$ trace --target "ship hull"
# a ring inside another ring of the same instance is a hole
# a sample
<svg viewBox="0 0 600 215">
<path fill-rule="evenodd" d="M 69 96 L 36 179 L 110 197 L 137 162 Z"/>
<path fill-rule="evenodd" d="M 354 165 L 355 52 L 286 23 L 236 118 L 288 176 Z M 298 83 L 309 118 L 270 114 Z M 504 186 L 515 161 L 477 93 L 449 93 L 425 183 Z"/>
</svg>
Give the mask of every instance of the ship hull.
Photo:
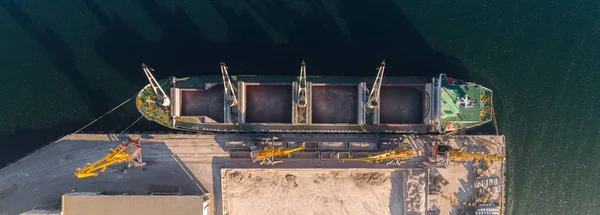
<svg viewBox="0 0 600 215">
<path fill-rule="evenodd" d="M 395 77 L 384 77 L 382 84 L 379 104 L 373 108 L 366 105 L 370 90 L 373 86 L 374 77 L 307 77 L 308 84 L 304 94 L 299 93 L 298 77 L 278 76 L 232 76 L 237 103 L 232 107 L 228 102 L 221 76 L 208 76 L 181 78 L 172 77 L 164 80 L 160 80 L 161 86 L 169 95 L 171 102 L 169 106 L 162 106 L 157 95 L 150 85 L 141 90 L 137 97 L 136 104 L 140 113 L 148 119 L 173 129 L 197 132 L 242 132 L 295 133 L 442 133 L 461 129 L 486 122 L 486 120 L 471 120 L 468 125 L 461 124 L 454 126 L 455 121 L 444 121 L 442 115 L 445 89 L 449 87 L 456 87 L 456 95 L 460 95 L 460 86 L 481 86 L 472 84 L 454 85 L 446 79 L 445 74 L 435 78 Z M 306 105 L 299 105 L 299 98 L 305 94 Z M 450 123 L 450 129 L 446 129 Z"/>
</svg>

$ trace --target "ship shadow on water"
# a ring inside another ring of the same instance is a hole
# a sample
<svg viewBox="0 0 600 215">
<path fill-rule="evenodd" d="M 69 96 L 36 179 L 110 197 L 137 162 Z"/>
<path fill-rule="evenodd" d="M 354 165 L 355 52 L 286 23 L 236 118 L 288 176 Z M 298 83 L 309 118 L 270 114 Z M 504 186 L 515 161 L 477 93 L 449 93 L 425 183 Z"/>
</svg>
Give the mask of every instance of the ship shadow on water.
<svg viewBox="0 0 600 215">
<path fill-rule="evenodd" d="M 176 76 L 181 77 L 198 75 L 219 74 L 218 63 L 225 60 L 231 68 L 231 74 L 264 75 L 297 75 L 300 61 L 304 58 L 308 64 L 308 75 L 343 75 L 376 76 L 375 67 L 385 58 L 387 65 L 386 74 L 390 76 L 416 76 L 433 77 L 442 72 L 455 77 L 468 80 L 466 68 L 456 57 L 433 50 L 403 13 L 401 7 L 391 1 L 377 1 L 369 4 L 353 1 L 342 1 L 335 4 L 325 4 L 321 1 L 303 1 L 305 13 L 292 8 L 282 1 L 264 2 L 241 1 L 229 4 L 221 1 L 211 1 L 203 6 L 211 5 L 217 15 L 200 20 L 194 20 L 188 16 L 186 8 L 169 8 L 152 0 L 139 0 L 138 3 L 155 26 L 159 28 L 160 39 L 154 43 L 150 41 L 132 24 L 127 22 L 117 14 L 110 16 L 104 13 L 99 1 L 85 0 L 86 6 L 106 30 L 96 41 L 95 48 L 103 61 L 134 83 L 145 84 L 145 80 L 141 75 L 139 64 L 145 62 L 156 68 L 158 77 Z M 204 25 L 217 20 L 223 20 L 224 32 L 217 32 L 224 37 L 222 41 L 215 41 L 205 34 L 199 24 Z"/>
</svg>

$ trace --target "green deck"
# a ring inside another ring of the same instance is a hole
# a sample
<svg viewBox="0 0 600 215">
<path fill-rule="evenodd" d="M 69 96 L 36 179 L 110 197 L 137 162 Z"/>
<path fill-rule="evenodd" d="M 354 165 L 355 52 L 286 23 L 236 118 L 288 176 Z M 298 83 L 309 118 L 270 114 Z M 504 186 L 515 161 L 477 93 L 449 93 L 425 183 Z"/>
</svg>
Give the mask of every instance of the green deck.
<svg viewBox="0 0 600 215">
<path fill-rule="evenodd" d="M 491 121 L 491 90 L 490 90 L 479 85 L 469 83 L 457 84 L 450 84 L 444 75 L 443 78 L 441 81 L 442 85 L 441 92 L 441 123 L 443 132 L 448 132 L 445 127 L 451 124 L 455 129 L 459 130 L 476 125 L 482 124 Z M 465 100 L 468 100 L 469 105 L 465 105 Z"/>
<path fill-rule="evenodd" d="M 139 112 L 147 119 L 151 121 L 154 121 L 164 126 L 172 127 L 172 121 L 169 107 L 162 107 L 156 103 L 157 96 L 150 86 L 146 86 L 138 95 L 136 98 L 136 106 Z M 164 90 L 170 87 L 170 79 L 166 79 L 159 81 Z"/>
</svg>

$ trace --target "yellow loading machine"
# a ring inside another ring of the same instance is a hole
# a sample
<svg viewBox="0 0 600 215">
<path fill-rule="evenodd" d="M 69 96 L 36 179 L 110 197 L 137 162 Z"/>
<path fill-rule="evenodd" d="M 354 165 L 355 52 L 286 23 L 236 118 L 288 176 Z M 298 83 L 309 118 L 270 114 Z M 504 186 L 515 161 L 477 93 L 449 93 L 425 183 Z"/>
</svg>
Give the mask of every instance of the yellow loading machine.
<svg viewBox="0 0 600 215">
<path fill-rule="evenodd" d="M 410 148 L 406 147 L 399 147 L 391 150 L 387 150 L 377 154 L 366 157 L 360 158 L 344 158 L 340 159 L 341 162 L 348 161 L 363 161 L 369 163 L 373 163 L 373 162 L 377 163 L 386 162 L 386 165 L 400 165 L 402 160 L 409 159 L 415 156 L 416 154 L 414 150 Z"/>
<path fill-rule="evenodd" d="M 142 161 L 141 150 L 141 146 L 138 141 L 128 139 L 127 143 L 121 143 L 118 147 L 110 149 L 108 154 L 102 158 L 92 163 L 88 163 L 82 168 L 77 168 L 74 173 L 76 177 L 81 178 L 92 177 L 98 175 L 97 171 L 104 172 L 108 166 L 119 163 L 127 162 L 127 167 L 137 166 L 137 167 L 146 165 Z"/>
<path fill-rule="evenodd" d="M 251 157 L 253 162 L 255 162 L 260 161 L 260 165 L 266 164 L 273 165 L 278 163 L 282 163 L 284 161 L 275 161 L 274 158 L 276 156 L 289 156 L 291 153 L 303 150 L 305 148 L 305 144 L 303 142 L 299 147 L 290 149 L 282 148 L 275 148 L 271 146 L 265 146 L 259 149 L 258 148 L 254 146 L 251 150 Z"/>
<path fill-rule="evenodd" d="M 458 149 L 454 149 L 447 145 L 435 145 L 434 152 L 434 160 L 443 164 L 447 164 L 451 161 L 457 161 L 478 160 L 483 159 L 485 164 L 488 161 L 503 161 L 505 158 L 499 155 L 493 154 L 489 154 L 481 152 L 471 152 L 463 150 Z"/>
</svg>

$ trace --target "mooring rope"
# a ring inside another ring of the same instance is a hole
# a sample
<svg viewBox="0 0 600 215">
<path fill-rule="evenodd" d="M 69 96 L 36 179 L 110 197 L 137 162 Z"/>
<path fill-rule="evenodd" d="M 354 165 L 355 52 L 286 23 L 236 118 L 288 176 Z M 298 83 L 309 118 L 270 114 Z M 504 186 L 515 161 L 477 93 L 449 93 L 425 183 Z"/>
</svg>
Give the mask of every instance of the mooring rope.
<svg viewBox="0 0 600 215">
<path fill-rule="evenodd" d="M 490 101 L 492 117 L 493 117 L 493 122 L 496 134 L 497 135 L 499 135 L 499 131 L 496 118 L 496 115 L 493 102 L 493 93 L 492 91 Z"/>
<path fill-rule="evenodd" d="M 106 113 L 95 119 L 86 125 L 74 132 L 60 139 L 67 139 L 71 137 L 89 126 L 96 122 L 100 119 L 111 113 L 125 104 L 137 96 L 138 95 L 134 95 L 134 96 L 128 99 L 123 102 Z"/>
<path fill-rule="evenodd" d="M 143 118 L 143 115 L 141 116 L 135 121 L 130 125 L 118 134 L 117 136 L 119 136 L 129 129 L 131 127 L 136 124 L 139 120 Z"/>
</svg>

